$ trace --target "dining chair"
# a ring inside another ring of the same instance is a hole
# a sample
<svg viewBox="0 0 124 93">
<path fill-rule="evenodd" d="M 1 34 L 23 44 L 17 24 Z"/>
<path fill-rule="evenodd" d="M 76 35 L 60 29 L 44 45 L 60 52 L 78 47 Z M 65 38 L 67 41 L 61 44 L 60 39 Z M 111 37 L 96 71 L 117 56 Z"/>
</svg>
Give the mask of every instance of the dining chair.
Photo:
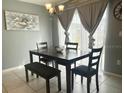
<svg viewBox="0 0 124 93">
<path fill-rule="evenodd" d="M 72 69 L 72 88 L 73 90 L 74 82 L 73 84 L 74 80 L 74 74 L 80 75 L 81 77 L 81 84 L 83 81 L 83 77 L 86 77 L 87 79 L 87 93 L 90 93 L 90 84 L 92 76 L 96 75 L 96 85 L 97 91 L 99 91 L 98 76 L 98 74 L 99 62 L 103 47 L 99 48 L 93 48 L 89 54 L 89 61 L 88 66 L 83 65 L 77 66 L 77 67 Z"/>
<path fill-rule="evenodd" d="M 66 48 L 67 49 L 77 50 L 78 48 L 78 43 L 74 42 L 67 42 L 66 44 L 65 42 Z"/>
<path fill-rule="evenodd" d="M 66 44 L 65 42 L 67 52 L 69 50 L 74 50 L 76 53 L 78 49 L 78 43 L 74 42 L 67 42 Z M 59 60 L 57 63 L 55 60 L 55 68 L 59 69 L 57 68 L 60 68 L 58 66 Z M 74 69 L 76 66 L 76 62 L 74 62 Z"/>
<path fill-rule="evenodd" d="M 41 61 L 47 65 L 49 65 L 49 63 L 52 63 L 53 68 L 54 67 L 54 63 L 53 60 L 49 59 L 45 57 L 39 56 L 39 62 L 41 62 Z M 48 47 L 47 42 L 37 42 L 36 45 L 38 50 L 42 49 L 40 50 L 44 49 L 47 49 Z"/>
<path fill-rule="evenodd" d="M 78 43 L 74 42 L 68 42 L 66 43 L 65 43 L 67 51 L 68 50 L 72 50 L 77 51 L 78 49 Z M 74 64 L 74 69 L 76 66 L 76 61 Z"/>
</svg>

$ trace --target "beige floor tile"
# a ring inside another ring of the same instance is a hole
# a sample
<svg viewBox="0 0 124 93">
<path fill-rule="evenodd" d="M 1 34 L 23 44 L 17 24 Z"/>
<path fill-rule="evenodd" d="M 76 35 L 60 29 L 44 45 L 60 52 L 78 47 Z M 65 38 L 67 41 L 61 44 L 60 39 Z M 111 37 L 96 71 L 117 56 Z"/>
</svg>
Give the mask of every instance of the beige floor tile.
<svg viewBox="0 0 124 93">
<path fill-rule="evenodd" d="M 103 82 L 109 78 L 110 78 L 110 76 L 103 73 L 104 72 L 99 72 L 99 77 L 98 75 L 99 80 L 99 84 L 102 84 Z M 96 78 L 96 76 L 93 76 L 92 78 L 92 82 L 95 82 Z"/>
<path fill-rule="evenodd" d="M 75 84 L 73 91 L 73 93 L 87 93 L 87 88 L 84 86 L 77 84 Z M 90 89 L 90 93 L 91 93 L 95 90 L 92 89 Z"/>
<path fill-rule="evenodd" d="M 15 89 L 10 90 L 8 93 L 35 93 L 31 88 L 26 85 L 19 87 Z"/>
<path fill-rule="evenodd" d="M 121 89 L 122 89 L 122 78 L 116 77 L 111 76 L 111 77 L 107 79 L 104 83 L 104 84 L 109 85 L 116 88 Z"/>
<path fill-rule="evenodd" d="M 25 69 L 24 67 L 20 67 L 22 68 L 18 68 L 18 69 L 13 71 L 14 73 L 15 74 L 21 79 L 26 82 Z M 29 73 L 29 79 L 32 80 L 35 78 L 36 78 L 36 77 L 35 73 L 32 77 L 30 70 Z"/>
<path fill-rule="evenodd" d="M 33 90 L 37 91 L 40 90 L 40 89 L 45 87 L 46 81 L 45 83 L 45 79 L 40 78 L 36 78 L 36 79 L 31 80 L 26 84 L 29 85 Z"/>
<path fill-rule="evenodd" d="M 81 86 L 83 89 L 83 87 L 87 88 L 87 79 L 85 78 L 83 78 L 83 83 L 81 85 L 81 77 L 80 76 L 76 76 L 74 80 L 74 86 L 76 83 L 76 86 Z M 94 80 L 92 80 L 90 87 L 91 92 L 92 91 L 96 89 L 96 84 Z"/>
<path fill-rule="evenodd" d="M 13 71 L 17 76 L 23 79 L 24 76 L 25 78 L 25 71 L 24 67 L 20 67 L 22 68 L 18 68 L 18 69 Z"/>
<path fill-rule="evenodd" d="M 54 88 L 50 88 L 50 93 L 59 93 L 56 87 L 52 87 Z M 37 91 L 37 93 L 46 93 L 46 88 L 47 87 L 43 88 Z"/>
<path fill-rule="evenodd" d="M 108 85 L 106 84 L 102 84 L 100 87 L 99 93 L 122 93 L 122 90 Z M 97 93 L 96 89 L 93 93 Z"/>
<path fill-rule="evenodd" d="M 57 77 L 53 77 L 55 78 L 50 79 L 50 89 L 51 93 L 65 93 L 67 92 L 62 92 L 65 91 L 65 85 L 66 87 L 65 82 L 65 81 L 61 84 L 62 90 L 62 91 L 58 92 L 58 81 Z M 46 93 L 46 83 L 44 81 L 44 84 L 42 88 L 39 88 L 41 89 L 36 92 L 38 93 Z"/>
<path fill-rule="evenodd" d="M 7 93 L 7 91 L 5 87 L 4 86 L 3 84 L 2 87 L 2 93 Z"/>
<path fill-rule="evenodd" d="M 41 89 L 36 92 L 37 93 L 46 93 L 46 89 L 44 88 Z"/>
<path fill-rule="evenodd" d="M 27 83 L 25 79 L 25 72 L 24 68 L 25 67 L 21 68 L 8 72 L 4 73 L 2 73 L 3 81 L 2 79 L 3 83 L 3 87 L 4 85 L 2 92 L 5 93 L 46 93 L 46 84 L 45 79 L 38 77 L 40 78 L 36 78 L 36 75 L 31 76 L 30 72 L 29 75 L 29 82 Z M 100 73 L 99 76 L 99 80 L 100 92 L 98 93 L 119 93 L 123 92 L 121 91 L 122 87 L 122 82 L 121 78 L 114 77 L 106 75 L 102 73 Z M 59 69 L 61 69 L 61 82 L 62 90 L 59 92 L 58 91 L 58 83 L 57 78 L 52 78 L 50 81 L 50 87 L 51 93 L 61 93 L 66 93 L 66 78 L 65 67 L 63 66 L 59 66 Z M 87 93 L 87 82 L 86 78 L 84 78 L 83 83 L 84 84 L 81 84 L 80 77 L 81 76 L 76 76 L 75 81 L 74 79 L 75 85 L 73 91 L 73 93 Z M 97 93 L 96 90 L 95 76 L 94 78 L 93 76 L 91 83 L 91 93 Z M 8 91 L 10 92 L 7 92 Z"/>
<path fill-rule="evenodd" d="M 3 75 L 2 82 L 7 90 L 8 91 L 10 91 L 11 90 L 22 86 L 25 85 L 24 81 L 19 78 L 13 73 L 9 72 L 11 73 L 6 73 L 8 74 L 4 73 Z"/>
<path fill-rule="evenodd" d="M 64 90 L 58 91 L 58 87 L 54 86 L 50 87 L 50 93 L 66 93 Z M 37 91 L 37 93 L 46 93 L 46 87 L 43 88 Z"/>
<path fill-rule="evenodd" d="M 11 72 L 2 72 L 2 79 L 3 83 L 4 81 L 13 79 L 17 78 L 15 74 L 14 73 L 10 71 Z"/>
</svg>

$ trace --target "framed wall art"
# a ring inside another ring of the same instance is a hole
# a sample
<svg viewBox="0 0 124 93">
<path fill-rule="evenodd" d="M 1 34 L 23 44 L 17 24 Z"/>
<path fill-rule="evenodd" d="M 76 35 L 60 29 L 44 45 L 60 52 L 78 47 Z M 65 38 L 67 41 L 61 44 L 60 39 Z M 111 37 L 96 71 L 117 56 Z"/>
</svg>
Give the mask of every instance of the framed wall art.
<svg viewBox="0 0 124 93">
<path fill-rule="evenodd" d="M 6 25 L 5 23 L 6 27 L 6 30 L 22 30 L 33 31 L 31 30 L 35 31 L 39 31 L 39 16 L 35 15 L 22 13 L 9 11 L 5 11 L 5 21 Z"/>
</svg>

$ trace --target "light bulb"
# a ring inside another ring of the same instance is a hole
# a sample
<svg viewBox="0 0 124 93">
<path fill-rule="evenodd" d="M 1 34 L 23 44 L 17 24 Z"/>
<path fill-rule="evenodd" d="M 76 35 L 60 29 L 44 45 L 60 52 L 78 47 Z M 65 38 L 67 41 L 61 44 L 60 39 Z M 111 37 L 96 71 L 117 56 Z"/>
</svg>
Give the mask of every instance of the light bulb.
<svg viewBox="0 0 124 93">
<path fill-rule="evenodd" d="M 52 6 L 49 10 L 49 13 L 52 14 L 53 14 L 54 10 L 54 8 Z"/>
<path fill-rule="evenodd" d="M 45 5 L 45 6 L 47 10 L 51 9 L 52 5 L 53 4 L 48 3 L 46 4 Z"/>
<path fill-rule="evenodd" d="M 60 12 L 64 11 L 64 5 L 59 5 L 58 8 Z"/>
</svg>

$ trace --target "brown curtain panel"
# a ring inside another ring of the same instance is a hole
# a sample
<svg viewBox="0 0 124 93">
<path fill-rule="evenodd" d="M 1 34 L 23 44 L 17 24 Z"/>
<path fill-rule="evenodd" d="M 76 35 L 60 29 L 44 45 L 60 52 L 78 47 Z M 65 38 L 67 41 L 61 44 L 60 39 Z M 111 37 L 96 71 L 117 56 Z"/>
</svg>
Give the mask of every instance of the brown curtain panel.
<svg viewBox="0 0 124 93">
<path fill-rule="evenodd" d="M 107 5 L 107 0 L 100 0 L 95 3 L 93 3 L 83 6 L 77 8 L 79 13 L 80 18 L 83 25 L 88 32 L 93 34 L 98 26 L 101 20 Z"/>
<path fill-rule="evenodd" d="M 65 11 L 59 14 L 58 13 L 58 17 L 59 19 L 61 24 L 65 31 L 65 36 L 66 34 L 65 39 L 65 43 L 68 42 L 69 42 L 69 35 L 68 30 L 72 20 L 74 14 L 75 8 L 70 9 L 66 10 Z"/>
<path fill-rule="evenodd" d="M 81 21 L 81 22 L 84 27 L 89 33 L 90 34 L 89 39 L 89 48 L 92 48 L 94 44 L 93 42 L 96 40 L 92 37 L 101 20 L 107 5 L 108 1 L 106 0 L 100 0 L 94 3 L 91 3 L 84 6 L 81 6 L 77 8 L 78 10 Z"/>
</svg>

